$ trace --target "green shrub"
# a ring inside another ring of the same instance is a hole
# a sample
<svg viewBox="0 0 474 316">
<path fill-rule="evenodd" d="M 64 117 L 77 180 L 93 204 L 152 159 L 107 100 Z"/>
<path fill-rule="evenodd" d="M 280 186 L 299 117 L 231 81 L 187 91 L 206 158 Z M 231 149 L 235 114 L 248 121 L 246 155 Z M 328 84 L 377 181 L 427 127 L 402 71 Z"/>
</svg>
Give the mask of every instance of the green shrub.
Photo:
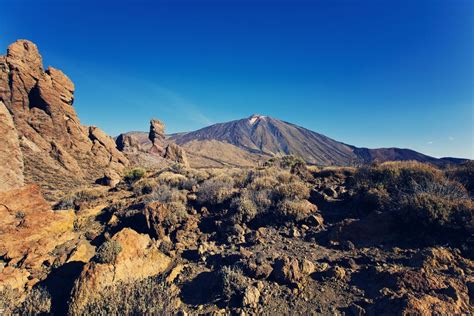
<svg viewBox="0 0 474 316">
<path fill-rule="evenodd" d="M 130 184 L 139 180 L 145 176 L 146 172 L 146 170 L 142 168 L 134 168 L 125 173 L 124 178 L 124 180 L 125 182 Z"/>
<path fill-rule="evenodd" d="M 110 240 L 106 241 L 97 249 L 95 257 L 96 261 L 100 263 L 114 263 L 118 255 L 122 250 L 121 246 L 117 241 L 113 240 Z"/>
<path fill-rule="evenodd" d="M 240 297 L 245 289 L 250 283 L 247 277 L 245 277 L 241 269 L 235 267 L 225 266 L 218 271 L 218 275 L 219 293 L 222 293 L 223 299 L 227 301 Z"/>
</svg>

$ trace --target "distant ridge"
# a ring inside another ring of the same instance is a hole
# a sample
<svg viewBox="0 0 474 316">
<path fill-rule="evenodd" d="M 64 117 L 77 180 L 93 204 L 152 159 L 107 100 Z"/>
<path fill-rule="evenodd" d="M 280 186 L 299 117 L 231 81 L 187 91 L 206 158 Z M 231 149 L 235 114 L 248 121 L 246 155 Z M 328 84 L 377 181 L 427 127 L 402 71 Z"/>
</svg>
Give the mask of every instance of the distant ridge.
<svg viewBox="0 0 474 316">
<path fill-rule="evenodd" d="M 218 143 L 230 144 L 248 153 L 262 157 L 267 157 L 292 154 L 300 157 L 309 163 L 323 166 L 332 165 L 357 165 L 378 162 L 412 160 L 440 165 L 461 163 L 466 159 L 450 158 L 434 158 L 409 149 L 393 148 L 382 148 L 376 149 L 360 148 L 337 141 L 326 136 L 291 123 L 263 115 L 255 114 L 247 118 L 212 125 L 192 132 L 174 134 L 169 137 L 183 147 L 199 148 L 201 155 L 218 159 L 222 154 L 218 147 Z M 202 148 L 210 148 L 207 152 Z M 213 146 L 208 145 L 212 140 Z"/>
</svg>

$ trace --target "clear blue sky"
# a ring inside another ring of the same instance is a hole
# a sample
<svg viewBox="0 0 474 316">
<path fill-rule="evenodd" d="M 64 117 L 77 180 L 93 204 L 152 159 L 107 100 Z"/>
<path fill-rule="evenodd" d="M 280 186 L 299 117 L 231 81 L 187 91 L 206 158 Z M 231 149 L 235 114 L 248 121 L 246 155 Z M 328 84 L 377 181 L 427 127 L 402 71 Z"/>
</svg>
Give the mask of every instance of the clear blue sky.
<svg viewBox="0 0 474 316">
<path fill-rule="evenodd" d="M 344 142 L 358 146 L 411 148 L 435 156 L 453 156 L 474 158 L 473 63 L 473 20 L 474 2 L 470 0 L 388 0 L 360 1 L 352 0 L 302 1 L 240 0 L 201 1 L 197 0 L 149 1 L 50 1 L 0 0 L 0 47 L 4 52 L 9 43 L 20 38 L 30 39 L 39 45 L 45 64 L 62 69 L 76 84 L 76 109 L 83 123 L 100 127 L 112 135 L 131 130 L 147 130 L 150 117 L 162 118 L 169 132 L 194 130 L 212 123 L 237 119 L 256 113 L 273 116 L 308 128 Z"/>
</svg>

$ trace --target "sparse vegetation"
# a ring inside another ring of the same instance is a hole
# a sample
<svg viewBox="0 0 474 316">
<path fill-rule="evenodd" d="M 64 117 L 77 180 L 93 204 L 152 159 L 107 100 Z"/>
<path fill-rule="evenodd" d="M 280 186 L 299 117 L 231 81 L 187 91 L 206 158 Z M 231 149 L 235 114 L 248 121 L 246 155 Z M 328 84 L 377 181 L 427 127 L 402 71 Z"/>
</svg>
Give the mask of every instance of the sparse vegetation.
<svg viewBox="0 0 474 316">
<path fill-rule="evenodd" d="M 145 176 L 146 172 L 146 170 L 142 168 L 134 168 L 125 173 L 124 177 L 124 181 L 129 184 L 130 184 L 139 180 Z"/>
<path fill-rule="evenodd" d="M 97 249 L 95 258 L 97 262 L 102 263 L 114 263 L 118 255 L 122 250 L 121 246 L 117 241 L 113 240 L 110 240 L 106 241 Z"/>
</svg>

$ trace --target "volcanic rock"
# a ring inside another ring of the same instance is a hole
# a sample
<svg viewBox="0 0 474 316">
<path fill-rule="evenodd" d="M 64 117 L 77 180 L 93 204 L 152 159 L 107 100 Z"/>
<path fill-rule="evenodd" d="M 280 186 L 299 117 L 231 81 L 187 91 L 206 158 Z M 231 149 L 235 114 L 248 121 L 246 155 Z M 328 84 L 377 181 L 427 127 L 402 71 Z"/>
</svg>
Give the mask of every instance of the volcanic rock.
<svg viewBox="0 0 474 316">
<path fill-rule="evenodd" d="M 91 182 L 102 176 L 105 170 L 111 170 L 120 173 L 128 163 L 127 158 L 117 149 L 113 140 L 96 127 L 82 126 L 72 105 L 74 101 L 74 85 L 70 79 L 59 70 L 49 67 L 45 72 L 42 65 L 42 58 L 35 44 L 25 40 L 19 40 L 9 46 L 7 56 L 0 56 L 0 99 L 10 114 L 17 132 L 22 155 L 15 154 L 10 163 L 19 174 L 16 178 L 12 177 L 5 178 L 21 185 L 22 173 L 26 183 L 36 183 L 40 185 L 49 199 L 61 195 L 61 190 L 69 190 Z M 11 120 L 9 126 L 9 145 L 15 147 Z M 24 171 L 21 172 L 21 157 L 23 157 Z M 2 125 L 7 124 L 8 120 L 2 120 Z M 5 109 L 1 114 L 5 117 Z"/>
<path fill-rule="evenodd" d="M 105 288 L 118 282 L 129 283 L 162 273 L 170 267 L 171 259 L 159 251 L 148 235 L 140 234 L 129 228 L 125 228 L 113 236 L 112 240 L 120 243 L 121 249 L 114 263 L 104 263 L 90 262 L 84 266 L 82 273 L 76 281 L 73 289 L 72 300 L 69 311 L 71 315 L 81 315 L 84 307 L 98 297 Z"/>
</svg>

